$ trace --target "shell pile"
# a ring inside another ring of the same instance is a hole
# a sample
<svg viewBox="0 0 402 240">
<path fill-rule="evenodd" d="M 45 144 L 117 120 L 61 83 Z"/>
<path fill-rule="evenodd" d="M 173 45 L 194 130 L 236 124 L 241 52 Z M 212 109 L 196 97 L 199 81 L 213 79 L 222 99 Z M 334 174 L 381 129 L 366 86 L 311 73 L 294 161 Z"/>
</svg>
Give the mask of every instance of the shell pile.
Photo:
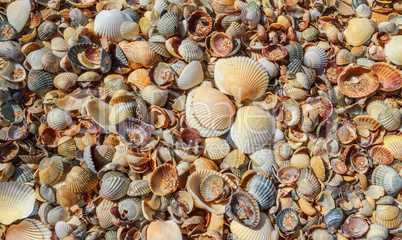
<svg viewBox="0 0 402 240">
<path fill-rule="evenodd" d="M 0 0 L 0 240 L 271 240 L 288 239 L 307 240 L 364 239 L 371 240 L 402 239 L 402 2 L 398 0 Z"/>
</svg>

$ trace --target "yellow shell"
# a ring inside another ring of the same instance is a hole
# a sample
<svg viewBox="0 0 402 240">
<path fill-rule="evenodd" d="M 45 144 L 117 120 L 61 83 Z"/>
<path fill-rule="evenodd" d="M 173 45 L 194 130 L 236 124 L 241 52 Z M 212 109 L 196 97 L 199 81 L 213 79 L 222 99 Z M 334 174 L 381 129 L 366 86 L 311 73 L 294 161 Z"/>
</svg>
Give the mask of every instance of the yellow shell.
<svg viewBox="0 0 402 240">
<path fill-rule="evenodd" d="M 223 158 L 227 155 L 228 155 L 230 151 L 230 147 L 227 141 L 224 139 L 217 137 L 210 137 L 212 138 L 207 138 L 203 141 L 202 146 L 203 144 L 203 156 L 212 160 L 218 160 Z"/>
<path fill-rule="evenodd" d="M 76 166 L 71 169 L 71 171 L 67 174 L 66 179 L 66 183 L 69 190 L 76 193 L 85 193 L 89 192 L 97 185 L 98 181 L 96 174 L 92 172 L 89 168 Z"/>
<path fill-rule="evenodd" d="M 354 46 L 359 46 L 363 44 L 368 41 L 371 37 L 375 30 L 372 24 L 369 19 L 365 18 L 352 18 L 348 23 L 348 25 L 344 32 L 344 36 L 346 41 L 351 45 Z"/>
<path fill-rule="evenodd" d="M 402 36 L 395 36 L 386 44 L 385 45 L 384 52 L 385 56 L 389 58 L 391 62 L 397 65 L 402 65 Z"/>
<path fill-rule="evenodd" d="M 319 180 L 324 181 L 325 179 L 325 169 L 324 164 L 320 156 L 313 156 L 310 160 L 310 165 L 314 173 Z"/>
<path fill-rule="evenodd" d="M 147 229 L 147 240 L 181 240 L 182 238 L 180 227 L 173 220 L 163 221 L 158 220 L 154 220 L 154 221 L 150 223 Z"/>
<path fill-rule="evenodd" d="M 400 160 L 402 160 L 402 136 L 388 136 L 384 138 L 384 146 L 390 150 L 395 159 Z"/>
<path fill-rule="evenodd" d="M 230 228 L 233 233 L 238 239 L 247 240 L 264 240 L 271 239 L 271 234 L 273 230 L 273 227 L 270 219 L 265 213 L 261 212 L 260 215 L 260 220 L 258 224 L 255 228 L 251 228 L 247 227 L 236 221 L 232 221 L 230 225 Z"/>
<path fill-rule="evenodd" d="M 143 89 L 151 84 L 151 82 L 148 75 L 147 74 L 147 70 L 143 68 L 140 68 L 130 73 L 130 74 L 128 78 L 128 82 L 133 85 L 134 89 L 138 91 L 142 91 Z"/>
<path fill-rule="evenodd" d="M 390 205 L 377 205 L 375 210 L 373 214 L 374 220 L 378 223 L 390 229 L 397 227 L 402 221 L 402 213 L 398 207 Z"/>
<path fill-rule="evenodd" d="M 215 79 L 215 83 L 221 92 L 232 96 L 236 99 L 240 101 L 247 99 L 256 99 L 262 96 L 265 92 L 268 85 L 269 76 L 267 72 L 260 63 L 250 58 L 244 57 L 231 57 L 233 58 L 219 59 L 215 65 L 215 71 L 214 75 Z"/>
<path fill-rule="evenodd" d="M 130 43 L 122 45 L 122 49 L 129 61 L 143 65 L 143 66 L 148 68 L 152 66 L 158 62 L 162 60 L 160 56 L 150 48 L 148 42 L 146 41 L 135 41 Z"/>
</svg>

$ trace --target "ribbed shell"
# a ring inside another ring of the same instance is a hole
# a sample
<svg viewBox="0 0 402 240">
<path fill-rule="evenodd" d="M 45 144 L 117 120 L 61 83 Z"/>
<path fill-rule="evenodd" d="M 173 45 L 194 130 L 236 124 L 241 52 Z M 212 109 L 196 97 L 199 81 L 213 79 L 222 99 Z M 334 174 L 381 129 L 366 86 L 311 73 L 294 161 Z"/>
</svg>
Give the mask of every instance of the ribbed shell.
<svg viewBox="0 0 402 240">
<path fill-rule="evenodd" d="M 297 211 L 291 208 L 286 208 L 281 211 L 278 214 L 276 218 L 276 224 L 282 232 L 290 232 L 294 230 L 297 226 L 299 222 Z M 288 219 L 288 217 L 292 217 L 294 219 Z"/>
<path fill-rule="evenodd" d="M 49 126 L 55 130 L 59 130 L 57 131 L 64 130 L 70 124 L 73 122 L 71 117 L 70 114 L 69 114 L 63 110 L 58 108 L 54 108 L 48 113 L 47 118 L 47 122 Z"/>
<path fill-rule="evenodd" d="M 394 36 L 389 42 L 385 44 L 384 51 L 385 56 L 389 58 L 391 62 L 397 65 L 402 65 L 402 36 Z"/>
<path fill-rule="evenodd" d="M 271 234 L 273 230 L 274 229 L 270 220 L 266 214 L 264 213 L 260 213 L 260 220 L 258 224 L 255 228 L 250 228 L 243 225 L 236 221 L 232 221 L 230 225 L 230 228 L 233 234 L 238 238 L 244 240 L 265 240 L 270 239 Z"/>
<path fill-rule="evenodd" d="M 128 21 L 132 22 L 132 19 L 127 15 L 121 12 L 121 11 L 117 9 L 114 9 L 110 10 L 104 10 L 98 13 L 96 17 L 95 16 L 94 27 L 94 31 L 101 36 L 106 36 L 108 40 L 114 42 L 118 42 L 123 40 L 123 37 L 120 31 L 120 27 L 124 22 Z"/>
<path fill-rule="evenodd" d="M 285 46 L 288 52 L 288 58 L 290 63 L 292 63 L 294 60 L 299 59 L 299 60 L 302 59 L 303 55 L 303 49 L 300 43 L 292 41 L 287 45 Z"/>
<path fill-rule="evenodd" d="M 141 203 L 141 198 L 128 197 L 119 201 L 118 206 L 118 210 L 121 216 L 125 219 L 132 221 L 136 221 L 142 218 L 143 217 Z"/>
<path fill-rule="evenodd" d="M 185 90 L 191 89 L 192 88 L 196 86 L 202 82 L 204 78 L 204 72 L 203 72 L 201 63 L 197 61 L 193 61 L 183 68 L 179 77 L 177 80 L 177 85 L 180 89 Z"/>
<path fill-rule="evenodd" d="M 108 172 L 103 177 L 100 189 L 99 194 L 102 198 L 110 200 L 117 200 L 125 196 L 129 187 L 130 183 L 130 180 L 120 172 Z"/>
<path fill-rule="evenodd" d="M 226 207 L 226 214 L 231 218 L 235 220 L 248 227 L 253 228 L 257 226 L 260 220 L 260 212 L 258 204 L 256 200 L 252 196 L 252 195 L 238 188 L 237 192 L 233 193 L 230 198 L 228 205 Z M 247 211 L 247 214 L 244 213 Z"/>
<path fill-rule="evenodd" d="M 163 221 L 158 220 L 154 220 L 154 221 L 150 223 L 147 229 L 147 240 L 181 240 L 183 239 L 181 233 L 180 227 L 173 220 Z"/>
<path fill-rule="evenodd" d="M 139 25 L 135 22 L 129 21 L 125 21 L 121 26 L 120 30 L 122 37 L 123 37 L 127 40 L 131 40 L 138 34 L 140 29 L 139 30 Z"/>
<path fill-rule="evenodd" d="M 376 185 L 383 186 L 385 190 L 388 195 L 395 196 L 399 191 L 402 187 L 402 179 L 399 175 L 397 171 L 391 167 L 383 165 L 378 165 L 374 170 L 372 176 L 372 181 L 374 185 Z"/>
<path fill-rule="evenodd" d="M 167 38 L 172 36 L 174 35 L 179 23 L 179 19 L 176 13 L 172 12 L 168 12 L 163 15 L 162 16 L 159 20 L 156 27 L 159 33 L 160 34 L 165 37 Z"/>
<path fill-rule="evenodd" d="M 368 41 L 371 37 L 375 30 L 372 24 L 369 19 L 365 18 L 352 18 L 348 23 L 348 25 L 344 32 L 344 36 L 346 41 L 351 45 L 354 46 L 359 46 L 363 44 Z"/>
<path fill-rule="evenodd" d="M 26 219 L 17 225 L 13 225 L 8 228 L 6 234 L 6 239 L 19 240 L 32 240 L 37 239 L 46 240 L 50 240 L 52 236 L 52 232 L 41 222 L 39 220 L 31 219 Z"/>
<path fill-rule="evenodd" d="M 401 118 L 402 118 L 400 110 L 396 108 L 391 108 L 393 109 L 389 109 L 385 110 L 378 115 L 378 119 L 381 123 L 384 128 L 389 131 L 393 131 L 397 129 L 400 126 L 401 122 Z"/>
<path fill-rule="evenodd" d="M 73 232 L 73 228 L 67 222 L 63 221 L 58 221 L 60 222 L 57 222 L 54 229 L 57 237 L 61 239 L 62 239 L 68 236 Z"/>
<path fill-rule="evenodd" d="M 0 106 L 0 114 L 4 119 L 5 120 L 12 123 L 17 124 L 22 122 L 24 118 L 24 114 L 23 111 L 24 111 L 16 102 L 12 101 L 7 101 L 9 102 L 3 102 Z"/>
<path fill-rule="evenodd" d="M 162 60 L 160 56 L 156 52 L 151 49 L 147 41 L 134 41 L 123 45 L 122 48 L 123 51 L 129 61 L 132 62 L 140 64 L 147 68 L 151 67 L 158 62 Z"/>
<path fill-rule="evenodd" d="M 392 135 L 394 136 L 388 136 L 384 138 L 384 146 L 388 148 L 391 152 L 394 158 L 398 160 L 402 160 L 402 136 L 396 136 Z"/>
<path fill-rule="evenodd" d="M 323 219 L 324 223 L 334 228 L 338 228 L 341 224 L 344 216 L 342 209 L 338 208 L 336 208 L 325 214 Z"/>
<path fill-rule="evenodd" d="M 304 55 L 304 59 L 303 62 L 306 67 L 312 68 L 318 72 L 322 72 L 325 65 L 328 63 L 329 59 L 325 51 L 321 48 L 313 46 L 307 49 Z"/>
<path fill-rule="evenodd" d="M 259 206 L 262 211 L 269 209 L 272 205 L 274 205 L 276 198 L 276 189 L 272 181 L 261 174 L 262 175 L 257 175 L 252 178 L 248 184 L 247 188 L 247 192 L 248 192 L 255 198 L 258 203 Z"/>
<path fill-rule="evenodd" d="M 4 182 L 0 184 L 0 223 L 8 225 L 15 221 L 19 219 L 28 217 L 31 212 L 33 211 L 35 203 L 35 191 L 30 187 L 22 183 L 16 182 Z"/>
<path fill-rule="evenodd" d="M 377 223 L 382 225 L 389 229 L 392 229 L 398 226 L 402 221 L 402 213 L 398 207 L 397 206 L 387 205 L 377 205 L 375 210 L 373 214 L 373 217 L 376 222 Z"/>
<path fill-rule="evenodd" d="M 201 136 L 206 137 L 210 137 L 219 136 L 225 133 L 229 130 L 231 123 L 231 119 L 235 112 L 235 107 L 228 97 L 223 94 L 219 90 L 204 86 L 194 89 L 188 96 L 186 104 L 186 121 L 189 127 L 194 128 L 199 131 Z"/>
<path fill-rule="evenodd" d="M 31 6 L 30 1 L 24 0 L 20 0 L 22 1 L 15 1 L 9 4 L 8 4 L 6 12 L 8 22 L 19 32 L 22 30 L 30 16 Z"/>
<path fill-rule="evenodd" d="M 110 111 L 109 120 L 111 125 L 115 125 L 120 122 L 127 118 L 134 118 L 136 115 L 136 109 L 137 105 L 135 102 L 131 101 L 132 102 L 121 102 L 114 105 L 111 112 Z"/>
<path fill-rule="evenodd" d="M 67 174 L 66 179 L 66 184 L 69 190 L 76 193 L 85 193 L 89 192 L 97 185 L 98 181 L 96 174 L 92 172 L 89 168 L 76 166 L 71 169 L 71 171 Z"/>
<path fill-rule="evenodd" d="M 387 239 L 388 235 L 388 229 L 384 226 L 380 224 L 375 223 L 370 225 L 370 229 L 366 236 L 366 238 L 367 240 L 382 239 Z"/>
<path fill-rule="evenodd" d="M 177 185 L 178 177 L 177 170 L 170 164 L 164 164 L 162 165 L 157 167 L 153 172 L 150 178 L 150 182 L 149 182 L 151 190 L 154 194 L 156 194 L 160 196 L 164 196 L 175 191 L 177 189 Z"/>
<path fill-rule="evenodd" d="M 24 55 L 21 51 L 21 46 L 19 43 L 11 41 L 3 41 L 5 42 L 0 42 L 0 57 L 3 57 L 7 59 L 12 60 L 18 63 L 21 63 L 24 59 Z"/>
<path fill-rule="evenodd" d="M 269 76 L 263 66 L 258 62 L 250 58 L 244 57 L 231 57 L 233 58 L 222 59 L 218 60 L 215 65 L 215 71 L 214 73 L 215 83 L 221 92 L 232 96 L 236 99 L 240 101 L 247 99 L 256 99 L 262 96 L 265 92 L 268 85 Z"/>
<path fill-rule="evenodd" d="M 99 224 L 102 228 L 106 229 L 110 227 L 114 226 L 113 221 L 112 215 L 110 213 L 110 209 L 115 206 L 119 206 L 117 205 L 119 204 L 105 199 L 96 207 L 96 216 L 97 216 L 99 220 Z"/>
<path fill-rule="evenodd" d="M 55 185 L 61 178 L 64 172 L 64 168 L 63 163 L 60 157 L 54 156 L 54 157 L 42 159 L 40 163 L 38 168 L 40 181 L 41 184 L 45 184 L 51 186 Z"/>
<path fill-rule="evenodd" d="M 240 151 L 246 154 L 252 153 L 258 150 L 262 147 L 269 142 L 273 134 L 275 125 L 275 120 L 268 112 L 264 111 L 258 107 L 252 106 L 248 106 L 242 108 L 237 111 L 237 115 L 235 121 L 232 126 L 230 132 L 231 138 Z"/>
<path fill-rule="evenodd" d="M 153 105 L 159 106 L 162 107 L 165 105 L 168 97 L 168 90 L 159 88 L 155 85 L 149 85 L 143 89 L 141 93 L 141 97 L 148 103 L 152 106 Z"/>
<path fill-rule="evenodd" d="M 317 179 L 311 171 L 305 169 L 301 169 L 300 172 L 300 176 L 297 182 L 297 187 L 296 191 L 300 197 L 305 199 L 308 200 L 312 200 L 320 193 L 321 189 L 319 181 Z"/>
<path fill-rule="evenodd" d="M 27 86 L 31 91 L 41 93 L 45 93 L 49 91 L 53 88 L 53 76 L 49 73 L 44 71 L 30 70 L 28 76 Z"/>
<path fill-rule="evenodd" d="M 402 86 L 402 73 L 390 64 L 381 62 L 377 62 L 370 66 L 371 70 L 376 73 L 377 77 L 381 84 L 380 89 L 384 91 L 393 91 L 401 88 Z"/>
<path fill-rule="evenodd" d="M 203 50 L 194 42 L 189 39 L 184 39 L 181 43 L 178 49 L 178 52 L 181 56 L 186 62 L 197 61 L 201 61 L 203 57 Z"/>
<path fill-rule="evenodd" d="M 135 180 L 130 183 L 127 193 L 128 196 L 141 196 L 146 195 L 150 192 L 151 192 L 150 186 L 148 181 L 144 180 Z"/>
<path fill-rule="evenodd" d="M 28 182 L 32 180 L 35 172 L 35 169 L 33 169 L 29 168 L 27 164 L 21 164 L 20 166 L 16 167 L 14 173 L 11 178 L 13 180 L 17 182 Z"/>
</svg>

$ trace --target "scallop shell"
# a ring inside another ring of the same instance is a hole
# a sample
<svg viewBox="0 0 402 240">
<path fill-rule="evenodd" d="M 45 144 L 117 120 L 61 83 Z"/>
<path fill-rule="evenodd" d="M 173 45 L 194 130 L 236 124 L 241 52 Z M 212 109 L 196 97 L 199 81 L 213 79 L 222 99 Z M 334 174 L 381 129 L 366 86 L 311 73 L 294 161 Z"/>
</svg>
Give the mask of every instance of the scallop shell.
<svg viewBox="0 0 402 240">
<path fill-rule="evenodd" d="M 380 89 L 384 91 L 393 91 L 398 89 L 402 87 L 402 76 L 401 72 L 391 65 L 387 63 L 378 62 L 370 66 L 370 69 L 377 75 L 378 79 L 381 84 Z"/>
<path fill-rule="evenodd" d="M 400 160 L 402 160 L 402 136 L 388 136 L 384 138 L 384 146 L 390 150 L 395 159 Z"/>
<path fill-rule="evenodd" d="M 321 189 L 320 184 L 316 177 L 315 177 L 313 173 L 306 169 L 301 169 L 300 172 L 300 176 L 297 182 L 297 187 L 296 191 L 299 196 L 307 200 L 311 200 L 315 198 L 320 192 Z"/>
<path fill-rule="evenodd" d="M 346 67 L 343 72 L 339 75 L 338 82 L 340 91 L 345 95 L 349 97 L 356 98 L 364 97 L 376 91 L 379 86 L 378 78 L 376 74 L 368 68 L 362 66 L 354 65 L 353 64 Z"/>
<path fill-rule="evenodd" d="M 113 172 L 113 171 L 105 174 L 102 179 L 101 187 L 99 191 L 99 195 L 103 198 L 109 200 L 116 200 L 120 199 L 126 195 L 130 182 L 129 178 L 128 178 L 123 174 L 119 172 Z"/>
<path fill-rule="evenodd" d="M 351 164 L 354 170 L 359 173 L 363 173 L 363 174 L 367 172 L 369 168 L 369 163 L 367 155 L 364 153 L 356 153 L 352 155 L 351 160 Z"/>
<path fill-rule="evenodd" d="M 142 196 L 147 194 L 150 192 L 151 192 L 150 186 L 148 181 L 144 180 L 136 180 L 131 182 L 127 192 L 128 197 L 129 196 Z"/>
<path fill-rule="evenodd" d="M 237 22 L 232 22 L 230 26 L 226 29 L 225 33 L 233 38 L 239 38 L 243 35 L 246 30 L 242 24 Z"/>
<path fill-rule="evenodd" d="M 398 226 L 402 221 L 402 213 L 398 207 L 390 205 L 377 205 L 375 210 L 373 214 L 373 217 L 376 223 L 380 224 L 384 226 L 389 229 L 392 229 Z"/>
<path fill-rule="evenodd" d="M 36 92 L 41 93 L 45 93 L 50 91 L 53 87 L 53 77 L 50 73 L 43 71 L 30 70 L 28 77 L 27 85 L 30 90 Z"/>
<path fill-rule="evenodd" d="M 20 63 L 24 60 L 24 55 L 21 51 L 21 46 L 19 43 L 11 41 L 2 41 L 4 42 L 0 42 L 0 57 L 15 61 L 15 62 Z"/>
<path fill-rule="evenodd" d="M 218 57 L 223 57 L 228 56 L 231 52 L 233 48 L 233 46 L 232 37 L 224 33 L 219 32 L 214 34 L 209 38 L 209 37 L 208 36 L 207 40 L 209 39 L 209 42 L 211 55 Z"/>
<path fill-rule="evenodd" d="M 378 115 L 378 119 L 381 123 L 383 127 L 389 131 L 393 131 L 397 129 L 400 125 L 402 116 L 401 117 L 401 112 L 396 108 L 390 108 L 392 109 L 387 109 L 383 111 Z"/>
<path fill-rule="evenodd" d="M 250 181 L 247 186 L 247 192 L 251 194 L 254 197 L 262 211 L 269 209 L 270 207 L 274 205 L 276 197 L 276 189 L 272 181 L 261 174 L 262 175 L 257 175 L 253 177 Z"/>
<path fill-rule="evenodd" d="M 188 94 L 186 105 L 186 121 L 189 127 L 198 130 L 202 137 L 210 137 L 219 136 L 225 133 L 229 130 L 231 123 L 231 119 L 235 112 L 235 108 L 230 99 L 218 90 L 206 86 L 202 86 L 195 89 Z"/>
<path fill-rule="evenodd" d="M 78 75 L 77 74 L 68 72 L 69 73 L 59 73 L 54 79 L 54 86 L 60 90 L 62 91 L 66 91 L 71 90 L 73 86 L 77 83 L 78 79 Z"/>
<path fill-rule="evenodd" d="M 353 46 L 358 46 L 362 45 L 368 41 L 371 37 L 375 30 L 372 24 L 369 19 L 365 18 L 352 18 L 348 23 L 348 25 L 344 32 L 344 35 L 346 42 Z"/>
<path fill-rule="evenodd" d="M 61 239 L 62 239 L 69 236 L 73 231 L 73 227 L 72 229 L 71 225 L 64 221 L 60 221 L 56 223 L 55 228 L 55 232 L 57 237 Z"/>
<path fill-rule="evenodd" d="M 110 209 L 113 207 L 118 206 L 118 203 L 117 203 L 104 199 L 96 208 L 96 216 L 97 216 L 99 220 L 99 224 L 102 228 L 106 229 L 111 227 L 114 226 L 113 222 L 113 218 L 110 212 Z"/>
<path fill-rule="evenodd" d="M 35 170 L 30 168 L 29 167 L 27 164 L 21 164 L 19 167 L 15 168 L 14 174 L 12 175 L 11 179 L 17 182 L 28 182 L 32 180 L 35 172 Z"/>
<path fill-rule="evenodd" d="M 151 83 L 149 76 L 147 74 L 147 70 L 143 68 L 140 68 L 130 73 L 130 74 L 127 80 L 131 85 L 132 83 L 133 88 L 136 90 L 142 91 L 144 88 L 152 84 Z"/>
<path fill-rule="evenodd" d="M 143 89 L 141 93 L 141 97 L 148 103 L 151 105 L 154 105 L 162 107 L 166 104 L 168 96 L 168 91 L 165 89 L 161 89 L 154 85 L 149 85 Z"/>
<path fill-rule="evenodd" d="M 388 166 L 382 165 L 378 165 L 374 170 L 372 176 L 372 180 L 373 184 L 381 186 L 383 186 L 388 195 L 395 196 L 399 191 L 402 187 L 402 179 L 398 174 L 395 169 L 392 168 Z"/>
<path fill-rule="evenodd" d="M 351 63 L 356 63 L 356 59 L 354 55 L 349 51 L 345 49 L 341 49 L 336 56 L 336 64 L 339 65 L 347 65 Z"/>
<path fill-rule="evenodd" d="M 120 214 L 121 218 L 126 219 L 130 221 L 136 221 L 142 218 L 143 217 L 142 212 L 141 203 L 141 199 L 132 197 L 128 197 L 119 201 L 118 206 L 118 210 Z"/>
<path fill-rule="evenodd" d="M 87 101 L 85 105 L 85 106 L 88 117 L 89 116 L 99 125 L 107 130 L 117 133 L 115 126 L 110 124 L 109 117 L 113 108 L 108 104 L 96 98 Z"/>
<path fill-rule="evenodd" d="M 134 41 L 129 43 L 122 46 L 122 49 L 127 58 L 130 62 L 131 63 L 136 63 L 142 65 L 147 68 L 151 67 L 158 62 L 162 60 L 160 56 L 156 52 L 151 49 L 149 43 L 146 41 Z"/>
<path fill-rule="evenodd" d="M 223 158 L 228 155 L 230 151 L 230 147 L 227 141 L 224 139 L 217 137 L 209 137 L 211 138 L 206 138 L 202 143 L 203 149 L 203 153 L 202 151 L 203 156 L 213 160 L 218 160 Z"/>
<path fill-rule="evenodd" d="M 219 59 L 215 65 L 215 72 L 214 74 L 215 82 L 220 91 L 231 96 L 240 101 L 247 99 L 256 99 L 262 96 L 265 92 L 268 85 L 268 81 L 269 77 L 267 72 L 261 64 L 250 58 L 244 57 L 231 57 L 233 58 Z"/>
<path fill-rule="evenodd" d="M 181 56 L 186 62 L 197 61 L 201 61 L 203 57 L 204 54 L 202 50 L 196 43 L 191 40 L 187 38 L 183 40 L 178 48 L 178 52 Z M 170 53 L 174 56 L 174 54 Z M 168 43 L 167 41 L 166 44 Z"/>
<path fill-rule="evenodd" d="M 386 239 L 388 236 L 388 229 L 384 226 L 380 224 L 375 223 L 370 225 L 370 229 L 367 234 L 366 237 L 367 240 L 382 239 Z"/>
<path fill-rule="evenodd" d="M 274 228 L 273 227 L 271 221 L 266 214 L 261 212 L 260 215 L 260 220 L 256 227 L 252 228 L 247 227 L 243 225 L 236 221 L 232 221 L 230 225 L 230 228 L 233 233 L 237 238 L 241 239 L 245 239 L 262 240 L 269 239 Z"/>
<path fill-rule="evenodd" d="M 293 209 L 290 208 L 286 208 L 281 211 L 278 214 L 276 218 L 276 224 L 279 228 L 282 231 L 286 233 L 287 232 L 291 232 L 296 228 L 299 223 L 298 215 L 297 212 Z"/>
<path fill-rule="evenodd" d="M 402 36 L 394 36 L 389 42 L 385 44 L 384 51 L 385 56 L 393 63 L 397 65 L 402 65 L 402 41 Z"/>
<path fill-rule="evenodd" d="M 61 157 L 53 156 L 55 157 L 49 158 L 43 158 L 39 164 L 39 168 L 38 168 L 40 183 L 52 186 L 59 182 L 62 176 L 63 176 L 64 170 L 63 161 L 62 163 Z"/>
<path fill-rule="evenodd" d="M 362 236 L 367 233 L 369 229 L 369 225 L 365 219 L 359 216 L 354 215 L 347 218 L 345 222 L 342 226 L 342 236 L 344 236 L 350 238 L 357 238 Z"/>
<path fill-rule="evenodd" d="M 285 46 L 288 52 L 288 56 L 289 63 L 291 63 L 295 61 L 296 59 L 300 59 L 299 60 L 303 58 L 303 49 L 300 43 L 293 41 L 292 41 L 287 45 Z"/>
<path fill-rule="evenodd" d="M 246 154 L 252 153 L 258 150 L 262 147 L 269 142 L 273 134 L 275 121 L 269 113 L 264 111 L 258 107 L 252 106 L 248 106 L 242 108 L 237 111 L 236 119 L 231 128 L 230 135 L 231 133 L 231 138 L 239 149 L 242 152 Z"/>
<path fill-rule="evenodd" d="M 390 150 L 383 146 L 374 146 L 374 147 L 370 149 L 370 156 L 372 159 L 374 164 L 383 165 L 388 165 L 392 163 L 393 161 L 393 156 Z"/>
<path fill-rule="evenodd" d="M 37 239 L 50 240 L 52 236 L 52 232 L 41 222 L 39 220 L 31 219 L 26 219 L 17 225 L 12 225 L 7 229 L 6 236 L 7 239 L 23 240 L 30 239 Z"/>
<path fill-rule="evenodd" d="M 136 112 L 137 104 L 134 103 L 136 102 L 130 101 L 128 102 L 121 102 L 114 105 L 113 106 L 111 113 L 110 111 L 109 120 L 111 125 L 115 125 L 127 118 L 133 118 L 137 115 Z"/>
<path fill-rule="evenodd" d="M 167 38 L 172 36 L 175 35 L 175 32 L 178 27 L 179 21 L 179 19 L 176 13 L 172 12 L 168 12 L 164 14 L 163 14 L 159 20 L 156 27 L 160 35 L 161 34 L 163 36 Z"/>
<path fill-rule="evenodd" d="M 324 67 L 329 61 L 329 59 L 325 51 L 321 48 L 313 46 L 307 49 L 304 55 L 303 62 L 306 67 L 312 68 L 318 72 L 322 72 Z"/>
<path fill-rule="evenodd" d="M 16 182 L 4 182 L 0 184 L 0 197 L 1 201 L 0 208 L 0 222 L 3 224 L 8 225 L 19 219 L 26 218 L 33 211 L 35 202 L 35 191 L 30 187 L 22 183 Z"/>
<path fill-rule="evenodd" d="M 72 118 L 71 118 L 70 114 L 69 114 L 63 110 L 58 108 L 55 108 L 50 111 L 49 112 L 47 116 L 47 122 L 49 126 L 50 127 L 56 130 L 61 131 L 59 130 L 63 130 L 68 127 L 67 126 L 73 122 Z"/>
<path fill-rule="evenodd" d="M 97 185 L 98 181 L 96 174 L 92 172 L 89 168 L 76 166 L 71 169 L 71 170 L 67 175 L 65 181 L 67 186 L 69 190 L 75 193 L 85 193 L 89 192 Z"/>
<path fill-rule="evenodd" d="M 318 36 L 320 32 L 319 31 L 319 30 L 313 27 L 308 27 L 310 28 L 305 29 L 301 34 L 303 38 L 307 41 L 314 41 Z"/>
<path fill-rule="evenodd" d="M 47 52 L 43 54 L 41 58 L 41 63 L 43 67 L 43 69 L 47 71 L 52 73 L 56 73 L 60 71 L 61 70 L 60 63 L 60 59 L 57 57 L 51 52 Z"/>
<path fill-rule="evenodd" d="M 164 196 L 175 191 L 177 187 L 178 176 L 176 170 L 172 165 L 168 164 L 164 164 L 155 169 L 152 174 L 150 180 L 150 187 L 152 192 L 160 196 Z"/>
<path fill-rule="evenodd" d="M 124 22 L 128 21 L 132 22 L 132 19 L 127 15 L 121 12 L 121 11 L 117 9 L 113 9 L 111 10 L 103 10 L 99 12 L 95 18 L 94 25 L 94 30 L 98 35 L 107 37 L 108 40 L 114 42 L 118 42 L 123 40 L 124 39 L 120 31 L 120 27 Z"/>
<path fill-rule="evenodd" d="M 146 231 L 147 231 L 147 239 L 150 240 L 163 240 L 161 239 L 170 240 L 181 240 L 183 239 L 181 234 L 180 227 L 173 220 L 163 221 L 158 220 L 154 220 L 154 221 L 150 223 Z"/>
<path fill-rule="evenodd" d="M 341 208 L 336 208 L 332 210 L 324 215 L 324 220 L 323 218 L 324 223 L 332 227 L 337 228 L 341 225 L 344 215 L 344 214 Z"/>
<path fill-rule="evenodd" d="M 279 44 L 269 44 L 262 49 L 262 55 L 271 61 L 278 61 L 284 59 L 288 54 L 288 49 L 283 46 Z"/>
<path fill-rule="evenodd" d="M 31 5 L 30 1 L 25 0 L 21 0 L 19 1 L 15 1 L 9 4 L 8 4 L 6 12 L 8 22 L 14 27 L 17 32 L 20 32 L 23 28 L 30 17 Z"/>
</svg>

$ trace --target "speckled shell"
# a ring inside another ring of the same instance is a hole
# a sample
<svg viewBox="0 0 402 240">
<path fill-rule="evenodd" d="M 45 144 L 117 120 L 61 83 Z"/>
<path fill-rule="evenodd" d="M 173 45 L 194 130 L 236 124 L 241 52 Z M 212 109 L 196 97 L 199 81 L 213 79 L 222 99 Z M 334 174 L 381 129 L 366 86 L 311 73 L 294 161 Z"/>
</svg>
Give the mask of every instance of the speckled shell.
<svg viewBox="0 0 402 240">
<path fill-rule="evenodd" d="M 0 207 L 0 222 L 3 224 L 8 225 L 19 219 L 28 217 L 31 212 L 33 211 L 35 202 L 35 192 L 32 188 L 27 185 L 17 182 L 4 182 L 0 184 L 0 198 L 1 202 Z"/>
<path fill-rule="evenodd" d="M 371 37 L 375 30 L 372 24 L 369 19 L 365 18 L 352 18 L 348 23 L 348 25 L 344 32 L 344 36 L 346 41 L 351 45 L 354 46 L 359 46 L 363 44 L 368 41 Z"/>
<path fill-rule="evenodd" d="M 264 111 L 258 107 L 252 106 L 248 106 L 242 108 L 237 111 L 237 115 L 235 121 L 232 126 L 230 130 L 231 138 L 239 149 L 242 152 L 246 154 L 252 153 L 258 150 L 268 143 L 271 138 L 273 134 L 275 122 L 274 118 L 267 112 Z"/>
<path fill-rule="evenodd" d="M 389 42 L 385 44 L 384 51 L 385 56 L 389 58 L 391 62 L 397 65 L 402 65 L 402 36 L 394 36 Z"/>
<path fill-rule="evenodd" d="M 269 77 L 266 70 L 264 68 L 260 63 L 250 58 L 244 57 L 231 57 L 233 58 L 221 59 L 215 64 L 215 72 L 214 74 L 215 82 L 220 91 L 231 96 L 240 101 L 247 99 L 255 99 L 262 96 L 265 92 L 268 85 L 268 81 Z"/>
<path fill-rule="evenodd" d="M 345 95 L 349 97 L 355 98 L 364 97 L 376 91 L 379 86 L 379 83 L 377 75 L 367 67 L 360 66 L 355 64 L 351 64 L 346 67 L 343 72 L 339 75 L 338 80 L 339 88 L 341 92 Z"/>
<path fill-rule="evenodd" d="M 239 189 L 234 193 L 232 194 L 226 207 L 226 214 L 231 218 L 235 220 L 248 227 L 253 228 L 257 226 L 260 220 L 260 212 L 258 204 L 254 198 L 248 193 L 240 189 Z M 250 213 L 250 214 L 245 215 L 244 212 L 246 211 Z"/>
<path fill-rule="evenodd" d="M 120 31 L 120 27 L 124 22 L 128 21 L 132 22 L 132 19 L 127 15 L 121 12 L 121 11 L 117 9 L 114 9 L 110 10 L 104 10 L 98 13 L 98 14 L 95 18 L 94 24 L 94 28 L 95 32 L 101 36 L 106 36 L 109 41 L 116 42 L 123 40 L 123 37 Z"/>
<path fill-rule="evenodd" d="M 292 232 L 297 226 L 299 222 L 298 215 L 296 211 L 294 209 L 290 208 L 286 208 L 281 211 L 278 214 L 276 218 L 276 224 L 282 232 Z"/>
<path fill-rule="evenodd" d="M 262 211 L 269 209 L 275 202 L 276 196 L 276 189 L 272 181 L 261 174 L 262 175 L 257 175 L 253 177 L 250 181 L 247 186 L 247 192 L 249 192 L 256 200 L 259 206 Z"/>
</svg>

